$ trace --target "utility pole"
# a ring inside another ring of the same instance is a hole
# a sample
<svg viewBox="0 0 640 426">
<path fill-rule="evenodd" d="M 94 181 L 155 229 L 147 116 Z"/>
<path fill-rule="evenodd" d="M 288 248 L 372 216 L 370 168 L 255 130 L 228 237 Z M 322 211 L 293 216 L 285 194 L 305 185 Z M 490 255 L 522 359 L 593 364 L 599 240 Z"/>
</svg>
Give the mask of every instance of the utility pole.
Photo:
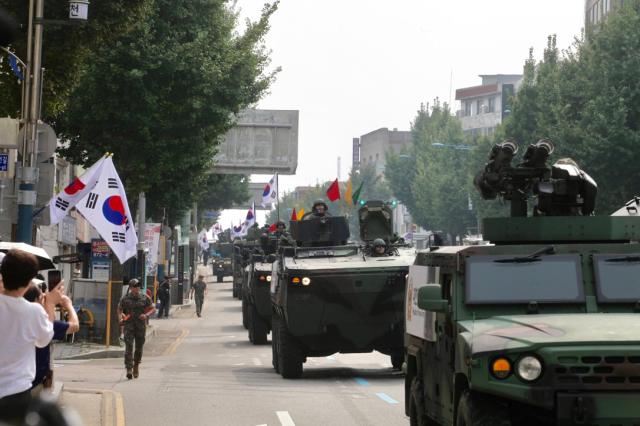
<svg viewBox="0 0 640 426">
<path fill-rule="evenodd" d="M 138 202 L 138 215 L 139 213 L 138 222 L 138 265 L 140 265 L 140 269 L 138 272 L 142 281 L 143 288 L 145 292 L 147 287 L 146 278 L 145 243 L 145 232 L 146 210 L 146 200 L 144 192 L 140 192 Z"/>
<path fill-rule="evenodd" d="M 26 79 L 27 89 L 25 104 L 25 131 L 26 137 L 23 142 L 22 153 L 22 163 L 18 193 L 18 208 L 17 241 L 31 244 L 33 239 L 33 211 L 36 200 L 35 186 L 37 179 L 37 167 L 35 167 L 35 158 L 37 154 L 38 133 L 37 128 L 40 110 L 39 104 L 42 80 L 41 75 L 41 67 L 43 31 L 44 0 L 30 0 L 29 9 L 28 44 L 27 49 L 28 63 Z"/>
</svg>

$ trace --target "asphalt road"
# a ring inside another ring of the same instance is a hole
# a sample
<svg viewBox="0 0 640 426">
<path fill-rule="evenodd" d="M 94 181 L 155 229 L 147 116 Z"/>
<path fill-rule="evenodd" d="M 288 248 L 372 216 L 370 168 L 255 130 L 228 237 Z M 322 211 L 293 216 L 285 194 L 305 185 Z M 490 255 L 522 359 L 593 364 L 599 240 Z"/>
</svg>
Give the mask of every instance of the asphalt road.
<svg viewBox="0 0 640 426">
<path fill-rule="evenodd" d="M 271 345 L 255 346 L 250 343 L 241 322 L 241 302 L 231 297 L 231 282 L 209 285 L 209 293 L 204 306 L 202 318 L 197 318 L 193 309 L 186 309 L 167 320 L 152 320 L 158 334 L 146 344 L 140 378 L 129 381 L 124 377 L 123 359 L 111 359 L 84 361 L 62 361 L 56 364 L 56 378 L 75 388 L 105 389 L 120 393 L 123 397 L 126 424 L 145 426 L 174 425 L 284 425 L 408 425 L 408 420 L 404 414 L 403 379 L 401 373 L 392 370 L 389 358 L 381 354 L 338 354 L 324 358 L 309 358 L 305 364 L 303 378 L 295 380 L 283 380 L 271 367 Z"/>
</svg>

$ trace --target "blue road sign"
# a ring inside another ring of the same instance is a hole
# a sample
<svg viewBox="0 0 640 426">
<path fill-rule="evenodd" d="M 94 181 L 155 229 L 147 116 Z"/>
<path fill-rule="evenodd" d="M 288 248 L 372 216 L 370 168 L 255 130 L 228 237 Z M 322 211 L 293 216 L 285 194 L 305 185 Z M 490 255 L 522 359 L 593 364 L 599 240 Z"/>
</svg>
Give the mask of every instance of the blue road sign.
<svg viewBox="0 0 640 426">
<path fill-rule="evenodd" d="M 8 171 L 9 157 L 9 155 L 7 154 L 0 154 L 0 172 L 4 172 Z"/>
</svg>

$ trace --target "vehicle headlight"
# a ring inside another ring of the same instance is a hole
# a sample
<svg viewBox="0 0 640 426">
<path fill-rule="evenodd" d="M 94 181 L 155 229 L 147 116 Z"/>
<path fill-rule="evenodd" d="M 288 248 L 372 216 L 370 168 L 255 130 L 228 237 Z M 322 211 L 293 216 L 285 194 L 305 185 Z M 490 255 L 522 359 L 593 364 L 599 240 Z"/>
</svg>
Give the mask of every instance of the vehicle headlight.
<svg viewBox="0 0 640 426">
<path fill-rule="evenodd" d="M 306 286 L 310 285 L 311 281 L 312 280 L 308 277 L 303 277 L 302 280 L 302 285 Z"/>
<path fill-rule="evenodd" d="M 512 365 L 508 358 L 501 357 L 493 360 L 491 364 L 491 371 L 492 375 L 498 379 L 505 379 L 511 375 L 512 371 Z"/>
<path fill-rule="evenodd" d="M 522 379 L 526 381 L 535 381 L 541 376 L 543 368 L 542 369 L 542 364 L 539 359 L 533 356 L 525 356 L 518 361 L 517 366 L 517 370 L 518 376 Z"/>
<path fill-rule="evenodd" d="M 266 280 L 267 282 L 271 282 L 272 281 L 272 277 L 273 276 L 270 275 L 266 276 Z"/>
</svg>

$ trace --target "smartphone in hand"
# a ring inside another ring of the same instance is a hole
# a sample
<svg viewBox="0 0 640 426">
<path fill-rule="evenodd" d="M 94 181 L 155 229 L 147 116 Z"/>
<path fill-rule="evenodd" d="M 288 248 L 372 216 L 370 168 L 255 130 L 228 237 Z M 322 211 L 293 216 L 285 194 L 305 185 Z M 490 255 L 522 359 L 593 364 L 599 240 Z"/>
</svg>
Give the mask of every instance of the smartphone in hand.
<svg viewBox="0 0 640 426">
<path fill-rule="evenodd" d="M 51 291 L 58 285 L 59 285 L 62 279 L 61 271 L 57 270 L 52 270 L 54 271 L 48 271 L 48 290 Z"/>
</svg>

